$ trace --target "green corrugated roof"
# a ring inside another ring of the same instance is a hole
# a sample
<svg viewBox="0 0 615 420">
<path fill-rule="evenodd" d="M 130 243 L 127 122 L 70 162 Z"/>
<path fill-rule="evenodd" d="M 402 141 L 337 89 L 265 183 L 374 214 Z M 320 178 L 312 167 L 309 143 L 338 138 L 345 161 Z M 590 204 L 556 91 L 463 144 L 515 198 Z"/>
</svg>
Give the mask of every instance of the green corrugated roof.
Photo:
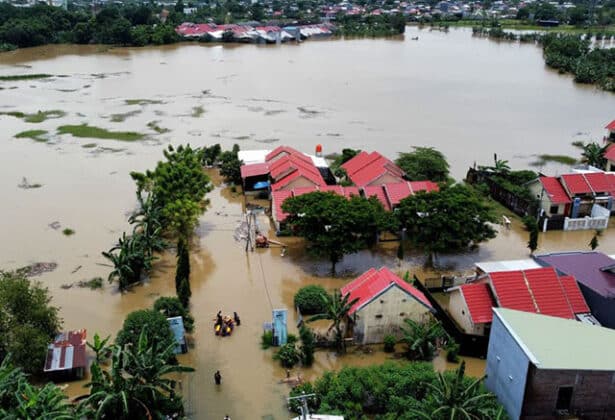
<svg viewBox="0 0 615 420">
<path fill-rule="evenodd" d="M 615 370 L 615 354 L 612 350 L 615 346 L 615 330 L 583 323 L 578 321 L 502 308 L 494 308 L 495 315 L 500 318 L 534 364 L 542 369 L 599 370 Z"/>
</svg>

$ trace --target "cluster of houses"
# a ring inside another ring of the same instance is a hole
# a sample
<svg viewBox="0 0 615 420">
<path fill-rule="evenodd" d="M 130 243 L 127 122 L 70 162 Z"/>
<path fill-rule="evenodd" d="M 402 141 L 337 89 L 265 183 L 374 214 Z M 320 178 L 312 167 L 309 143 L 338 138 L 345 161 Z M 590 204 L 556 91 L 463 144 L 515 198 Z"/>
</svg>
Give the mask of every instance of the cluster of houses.
<svg viewBox="0 0 615 420">
<path fill-rule="evenodd" d="M 336 180 L 331 172 L 325 159 L 321 155 L 322 149 L 319 145 L 315 156 L 308 155 L 287 146 L 281 146 L 271 151 L 240 151 L 238 157 L 244 164 L 240 167 L 244 191 L 249 192 L 267 189 L 271 199 L 271 215 L 277 231 L 284 230 L 287 215 L 282 209 L 282 204 L 286 199 L 317 191 L 329 192 L 349 198 L 354 195 L 365 198 L 376 197 L 386 211 L 391 211 L 397 207 L 402 199 L 421 191 L 438 191 L 438 185 L 430 181 L 406 181 L 404 171 L 387 158 L 376 152 L 361 152 L 341 166 L 352 186 L 336 185 Z"/>
<path fill-rule="evenodd" d="M 214 23 L 207 23 L 197 24 L 188 22 L 184 22 L 175 29 L 178 34 L 187 39 L 197 39 L 205 41 L 224 41 L 246 43 L 281 43 L 294 40 L 301 41 L 309 38 L 326 37 L 333 35 L 335 27 L 329 23 L 309 25 L 302 25 L 279 27 L 281 26 L 264 26 L 257 23 L 227 24 L 217 25 Z"/>
</svg>

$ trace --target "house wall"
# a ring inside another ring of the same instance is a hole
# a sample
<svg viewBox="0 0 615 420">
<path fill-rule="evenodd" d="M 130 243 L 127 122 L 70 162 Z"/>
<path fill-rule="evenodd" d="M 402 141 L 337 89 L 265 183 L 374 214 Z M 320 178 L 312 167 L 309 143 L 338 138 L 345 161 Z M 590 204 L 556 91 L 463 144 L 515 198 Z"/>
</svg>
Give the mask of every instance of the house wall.
<svg viewBox="0 0 615 420">
<path fill-rule="evenodd" d="M 316 185 L 315 183 L 306 178 L 302 176 L 299 176 L 280 189 L 281 190 L 291 190 L 295 188 L 302 187 L 311 187 Z"/>
<path fill-rule="evenodd" d="M 479 335 L 481 336 L 485 334 L 484 328 L 485 324 L 474 324 L 466 302 L 460 290 L 458 289 L 450 292 L 448 311 L 451 316 L 455 321 L 463 330 L 467 334 Z"/>
<path fill-rule="evenodd" d="M 354 338 L 356 343 L 361 344 L 379 343 L 383 342 L 385 336 L 390 334 L 401 338 L 401 331 L 400 327 L 404 325 L 404 319 L 410 319 L 417 321 L 424 321 L 428 315 L 429 311 L 425 306 L 397 286 L 392 286 L 379 296 L 375 298 L 369 303 L 355 313 Z"/>
<path fill-rule="evenodd" d="M 609 160 L 607 160 L 606 167 L 605 171 L 611 171 L 615 170 L 615 161 Z"/>
<path fill-rule="evenodd" d="M 512 419 L 519 419 L 522 409 L 528 371 L 530 363 L 529 359 L 520 346 L 498 317 L 494 316 L 491 328 L 488 348 L 485 387 L 496 395 L 499 401 L 505 408 Z"/>
<path fill-rule="evenodd" d="M 615 329 L 615 299 L 602 296 L 579 281 L 578 283 L 582 293 L 590 309 L 593 316 L 599 321 L 602 326 Z"/>
<path fill-rule="evenodd" d="M 571 370 L 539 369 L 532 364 L 528 373 L 528 379 L 525 393 L 526 397 L 522 409 L 522 418 L 532 420 L 545 420 L 555 418 L 559 386 L 573 386 L 571 405 L 569 412 L 584 419 L 615 419 L 615 371 L 585 371 Z"/>
</svg>

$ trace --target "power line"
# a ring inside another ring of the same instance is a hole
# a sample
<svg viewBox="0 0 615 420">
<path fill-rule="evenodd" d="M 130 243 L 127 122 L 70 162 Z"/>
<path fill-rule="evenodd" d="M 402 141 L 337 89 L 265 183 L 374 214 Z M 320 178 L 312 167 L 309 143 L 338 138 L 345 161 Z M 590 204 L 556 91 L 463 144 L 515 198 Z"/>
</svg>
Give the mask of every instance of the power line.
<svg viewBox="0 0 615 420">
<path fill-rule="evenodd" d="M 259 259 L 259 263 L 261 271 L 262 278 L 267 296 L 270 306 L 270 307 L 273 312 L 273 307 L 267 283 L 263 265 L 260 253 L 257 253 Z"/>
</svg>

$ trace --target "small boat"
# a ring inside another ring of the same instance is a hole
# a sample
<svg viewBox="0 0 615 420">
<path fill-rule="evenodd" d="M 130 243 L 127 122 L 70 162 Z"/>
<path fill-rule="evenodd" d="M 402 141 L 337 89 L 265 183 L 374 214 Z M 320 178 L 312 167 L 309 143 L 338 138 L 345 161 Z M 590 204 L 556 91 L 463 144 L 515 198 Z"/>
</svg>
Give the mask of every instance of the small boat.
<svg viewBox="0 0 615 420">
<path fill-rule="evenodd" d="M 413 40 L 418 41 L 419 39 L 419 38 L 417 35 L 416 37 L 412 37 L 411 40 Z"/>
</svg>

